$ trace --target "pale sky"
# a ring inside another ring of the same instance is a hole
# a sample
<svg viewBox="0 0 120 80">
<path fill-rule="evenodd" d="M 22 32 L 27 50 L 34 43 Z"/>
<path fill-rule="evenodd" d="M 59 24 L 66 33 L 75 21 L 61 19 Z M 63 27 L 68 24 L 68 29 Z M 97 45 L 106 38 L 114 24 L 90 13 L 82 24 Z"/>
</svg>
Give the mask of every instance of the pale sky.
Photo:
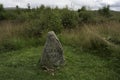
<svg viewBox="0 0 120 80">
<path fill-rule="evenodd" d="M 45 4 L 44 5 L 53 7 L 57 6 L 61 8 L 65 7 L 66 5 L 70 8 L 75 9 L 81 8 L 81 6 L 86 6 L 90 8 L 91 9 L 97 9 L 101 7 L 106 5 L 110 5 L 112 10 L 120 11 L 120 0 L 0 0 L 0 3 L 4 5 L 4 7 L 15 7 L 17 5 L 22 8 L 26 8 L 28 3 L 30 4 L 32 8 L 34 8 L 40 6 L 41 4 Z"/>
</svg>

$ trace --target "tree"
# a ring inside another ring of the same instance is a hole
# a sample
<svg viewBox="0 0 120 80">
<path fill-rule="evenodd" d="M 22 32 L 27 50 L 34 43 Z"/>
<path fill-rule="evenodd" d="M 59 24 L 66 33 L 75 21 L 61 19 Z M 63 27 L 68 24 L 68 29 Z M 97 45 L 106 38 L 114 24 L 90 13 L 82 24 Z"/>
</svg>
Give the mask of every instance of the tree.
<svg viewBox="0 0 120 80">
<path fill-rule="evenodd" d="M 19 9 L 19 7 L 20 6 L 16 5 L 16 9 Z"/>
<path fill-rule="evenodd" d="M 30 11 L 31 6 L 30 8 L 30 3 L 28 3 L 27 6 Z"/>
<path fill-rule="evenodd" d="M 3 4 L 0 4 L 0 20 L 2 20 L 5 18 L 4 14 L 5 16 L 4 12 L 5 13 L 4 11 Z"/>
<path fill-rule="evenodd" d="M 88 23 L 93 21 L 93 17 L 91 13 L 88 11 L 83 11 L 79 12 L 79 23 Z"/>
<path fill-rule="evenodd" d="M 3 5 L 4 4 L 0 4 L 0 12 L 4 10 Z"/>
<path fill-rule="evenodd" d="M 78 12 L 85 11 L 87 11 L 86 6 L 82 6 L 81 9 L 78 9 Z"/>
<path fill-rule="evenodd" d="M 20 13 L 20 9 L 18 5 L 16 5 L 16 11 L 19 15 Z"/>
<path fill-rule="evenodd" d="M 45 7 L 46 6 L 42 5 L 40 7 L 41 10 L 45 9 Z"/>
<path fill-rule="evenodd" d="M 111 16 L 110 11 L 110 6 L 108 5 L 106 6 L 105 6 L 98 10 L 98 12 L 102 15 L 106 17 L 110 17 Z"/>
<path fill-rule="evenodd" d="M 60 17 L 60 14 L 56 12 L 55 14 L 55 12 L 51 12 L 48 17 L 48 19 L 47 26 L 49 30 L 52 30 L 56 32 L 56 33 L 60 33 L 63 27 L 62 25 L 62 21 Z"/>
<path fill-rule="evenodd" d="M 79 17 L 77 13 L 73 11 L 71 11 L 65 10 L 64 12 L 63 10 L 62 17 L 62 24 L 64 28 L 70 28 L 68 29 L 76 27 L 78 24 L 78 19 Z"/>
</svg>

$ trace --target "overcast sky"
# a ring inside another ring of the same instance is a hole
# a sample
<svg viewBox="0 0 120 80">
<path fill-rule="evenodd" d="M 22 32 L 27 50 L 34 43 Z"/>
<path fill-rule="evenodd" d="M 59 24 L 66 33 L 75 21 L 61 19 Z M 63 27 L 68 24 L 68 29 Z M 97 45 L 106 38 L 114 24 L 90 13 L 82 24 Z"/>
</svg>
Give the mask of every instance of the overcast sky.
<svg viewBox="0 0 120 80">
<path fill-rule="evenodd" d="M 120 11 L 120 0 L 0 0 L 0 3 L 4 5 L 4 7 L 15 7 L 17 5 L 22 8 L 26 8 L 28 3 L 30 4 L 32 8 L 34 8 L 40 6 L 41 4 L 45 4 L 44 5 L 53 7 L 57 6 L 61 8 L 66 6 L 66 4 L 69 8 L 76 9 L 81 8 L 81 6 L 86 6 L 90 8 L 91 9 L 97 9 L 101 7 L 106 5 L 110 5 L 112 10 L 115 10 Z"/>
</svg>

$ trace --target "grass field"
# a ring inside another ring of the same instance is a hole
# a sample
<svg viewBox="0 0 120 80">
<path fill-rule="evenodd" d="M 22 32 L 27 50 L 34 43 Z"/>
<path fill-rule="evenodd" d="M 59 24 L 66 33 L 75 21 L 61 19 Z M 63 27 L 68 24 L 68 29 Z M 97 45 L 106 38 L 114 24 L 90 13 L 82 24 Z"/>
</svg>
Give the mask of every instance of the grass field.
<svg viewBox="0 0 120 80">
<path fill-rule="evenodd" d="M 1 4 L 0 9 L 0 63 L 0 80 L 120 80 L 120 12 L 112 11 L 111 12 L 108 8 L 103 7 L 102 12 L 102 14 L 99 10 L 94 11 L 85 9 L 84 10 L 80 9 L 80 11 L 69 10 L 67 7 L 62 9 L 56 8 L 55 9 L 48 7 L 42 6 L 35 9 L 22 9 L 16 8 L 16 10 L 4 10 L 4 9 Z M 38 62 L 41 57 L 41 55 L 48 31 L 54 31 L 60 40 L 60 41 L 63 46 L 64 50 L 65 62 L 66 64 L 62 67 L 54 72 L 46 71 L 41 69 Z M 107 12 L 106 11 L 107 8 Z"/>
<path fill-rule="evenodd" d="M 66 5 L 66 7 L 62 9 L 57 8 L 50 8 L 52 7 L 42 5 L 38 7 L 30 9 L 30 6 L 28 6 L 28 9 L 22 9 L 17 6 L 16 5 L 16 9 L 12 10 L 13 9 L 5 10 L 4 5 L 0 4 L 0 80 L 120 80 L 120 12 L 110 10 L 109 6 L 103 6 L 103 8 L 96 10 L 87 9 L 88 7 L 83 6 L 82 8 L 77 11 L 75 10 L 69 9 Z M 46 71 L 41 69 L 38 63 L 39 59 L 40 60 L 44 44 L 46 40 L 46 38 L 48 31 L 54 31 L 60 40 L 61 44 L 63 45 L 64 51 L 65 62 L 66 64 L 53 72 L 51 71 Z"/>
<path fill-rule="evenodd" d="M 100 57 L 94 55 L 84 51 L 78 50 L 73 47 L 68 46 L 64 46 L 64 54 L 66 61 L 66 62 L 65 66 L 60 68 L 59 70 L 55 71 L 54 77 L 51 73 L 43 71 L 42 69 L 37 66 L 38 64 L 39 59 L 40 59 L 43 47 L 44 46 L 40 46 L 38 47 L 34 47 L 22 49 L 23 50 L 13 51 L 9 52 L 0 54 L 0 80 L 119 80 L 120 78 L 120 76 L 115 72 L 109 68 L 109 61 Z"/>
<path fill-rule="evenodd" d="M 119 26 L 120 24 L 115 22 L 116 23 L 112 22 L 113 23 L 109 23 L 94 25 L 84 25 L 84 26 L 69 30 L 67 29 L 63 30 L 58 36 L 61 42 L 64 46 L 64 55 L 66 60 L 66 64 L 62 67 L 54 72 L 54 77 L 52 72 L 47 72 L 41 69 L 38 63 L 39 59 L 40 59 L 46 37 L 46 32 L 40 39 L 38 38 L 25 38 L 18 35 L 21 35 L 16 33 L 20 31 L 18 30 L 22 30 L 20 32 L 23 30 L 18 24 L 17 28 L 12 27 L 16 25 L 14 25 L 10 23 L 11 27 L 7 26 L 5 26 L 1 27 L 1 35 L 0 41 L 1 39 L 1 44 L 0 49 L 4 51 L 2 52 L 1 50 L 0 55 L 0 80 L 119 80 L 120 78 L 119 74 L 120 66 L 119 62 L 120 54 L 119 56 L 120 50 L 119 51 L 120 47 L 119 41 L 120 42 L 119 32 L 120 28 Z M 4 43 L 5 37 L 7 37 L 8 41 L 7 39 Z M 5 33 L 2 32 L 3 29 Z"/>
</svg>

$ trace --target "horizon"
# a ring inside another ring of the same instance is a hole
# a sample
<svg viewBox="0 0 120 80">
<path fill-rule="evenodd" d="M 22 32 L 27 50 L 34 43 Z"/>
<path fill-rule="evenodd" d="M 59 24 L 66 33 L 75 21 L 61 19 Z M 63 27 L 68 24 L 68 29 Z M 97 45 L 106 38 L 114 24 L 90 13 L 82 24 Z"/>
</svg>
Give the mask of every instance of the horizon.
<svg viewBox="0 0 120 80">
<path fill-rule="evenodd" d="M 58 7 L 59 8 L 65 8 L 67 5 L 69 9 L 77 10 L 81 8 L 83 6 L 85 6 L 91 10 L 99 10 L 97 9 L 104 7 L 102 6 L 110 5 L 110 9 L 116 11 L 120 11 L 120 7 L 119 3 L 120 5 L 120 0 L 73 0 L 75 1 L 71 0 L 7 0 L 7 2 L 4 0 L 0 0 L 0 3 L 3 4 L 4 8 L 16 7 L 17 4 L 19 7 L 20 8 L 27 8 L 28 3 L 30 4 L 31 8 L 36 8 L 42 6 L 40 5 L 49 6 L 52 8 Z"/>
</svg>

